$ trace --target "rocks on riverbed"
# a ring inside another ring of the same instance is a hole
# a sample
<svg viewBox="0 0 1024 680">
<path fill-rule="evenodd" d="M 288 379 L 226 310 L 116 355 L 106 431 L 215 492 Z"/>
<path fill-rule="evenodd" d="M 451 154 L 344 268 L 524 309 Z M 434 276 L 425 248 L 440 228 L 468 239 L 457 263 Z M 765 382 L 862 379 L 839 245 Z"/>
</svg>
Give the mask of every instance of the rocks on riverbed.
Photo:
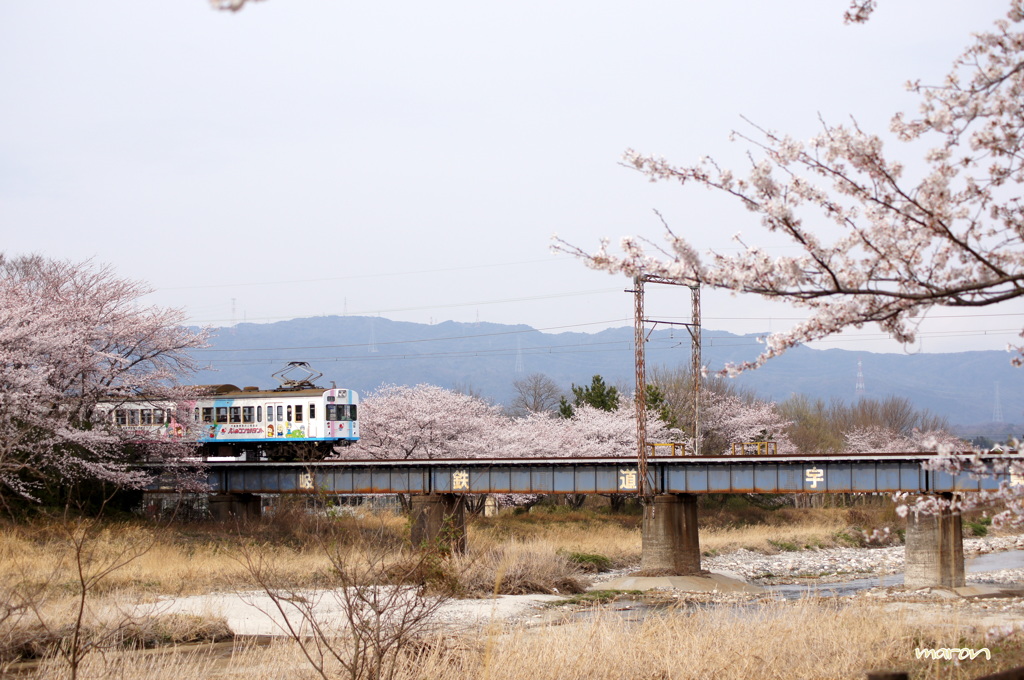
<svg viewBox="0 0 1024 680">
<path fill-rule="evenodd" d="M 846 547 L 815 549 L 766 555 L 745 549 L 702 559 L 702 567 L 710 571 L 735 574 L 747 580 L 754 580 L 764 583 L 793 583 L 813 579 L 821 581 L 839 581 L 868 576 L 880 576 L 902 572 L 904 568 L 904 546 L 879 548 L 860 548 Z M 1024 548 L 1024 536 L 994 536 L 994 537 L 964 539 L 964 552 L 967 557 Z M 1024 582 L 1024 569 L 1006 569 L 992 572 L 972 573 L 971 581 L 987 583 L 1011 583 Z"/>
<path fill-rule="evenodd" d="M 904 562 L 903 546 L 883 548 L 831 548 L 782 553 L 766 555 L 743 549 L 724 554 L 702 559 L 702 566 L 713 572 L 721 571 L 738 574 L 744 578 L 774 583 L 795 582 L 808 578 L 835 580 L 842 580 L 870 575 L 881 575 L 897 573 L 903 570 Z"/>
</svg>

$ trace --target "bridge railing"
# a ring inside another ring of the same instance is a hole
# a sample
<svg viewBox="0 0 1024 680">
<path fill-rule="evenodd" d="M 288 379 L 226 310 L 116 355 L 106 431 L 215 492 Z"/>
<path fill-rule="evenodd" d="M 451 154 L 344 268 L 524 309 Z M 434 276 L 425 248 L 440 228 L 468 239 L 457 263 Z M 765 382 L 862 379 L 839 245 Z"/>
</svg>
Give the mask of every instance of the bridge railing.
<svg viewBox="0 0 1024 680">
<path fill-rule="evenodd" d="M 650 449 L 649 454 L 650 457 L 677 457 L 686 455 L 685 444 L 680 442 L 647 442 L 646 446 Z"/>
<path fill-rule="evenodd" d="M 749 442 L 733 443 L 732 448 L 733 455 L 777 455 L 777 442 L 773 441 L 760 441 L 756 442 Z"/>
</svg>

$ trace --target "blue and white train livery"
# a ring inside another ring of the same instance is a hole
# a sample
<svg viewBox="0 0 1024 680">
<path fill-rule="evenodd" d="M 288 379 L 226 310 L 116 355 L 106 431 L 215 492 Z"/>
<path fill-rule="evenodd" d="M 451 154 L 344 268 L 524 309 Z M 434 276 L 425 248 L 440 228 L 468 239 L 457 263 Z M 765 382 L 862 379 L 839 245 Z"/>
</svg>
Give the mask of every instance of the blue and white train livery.
<svg viewBox="0 0 1024 680">
<path fill-rule="evenodd" d="M 232 385 L 207 386 L 210 396 L 197 400 L 192 414 L 200 434 L 199 441 L 208 456 L 238 456 L 244 453 L 256 453 L 259 459 L 290 460 L 328 455 L 335 446 L 346 445 L 359 439 L 358 412 L 358 394 L 353 390 L 341 388 L 317 388 L 266 390 L 250 387 L 240 389 Z"/>
<path fill-rule="evenodd" d="M 199 454 L 205 458 L 244 458 L 248 460 L 314 460 L 330 456 L 335 447 L 348 445 L 359 439 L 358 394 L 351 389 L 316 387 L 312 381 L 321 376 L 302 362 L 292 362 L 285 369 L 274 374 L 282 386 L 271 390 L 230 385 L 207 385 L 199 388 L 200 396 L 188 404 L 193 422 L 186 428 L 171 416 L 172 411 L 144 401 L 126 403 L 111 409 L 111 416 L 116 424 L 140 439 L 180 436 L 194 437 L 200 447 Z M 308 373 L 306 378 L 299 380 L 287 379 L 287 373 L 296 368 Z"/>
</svg>

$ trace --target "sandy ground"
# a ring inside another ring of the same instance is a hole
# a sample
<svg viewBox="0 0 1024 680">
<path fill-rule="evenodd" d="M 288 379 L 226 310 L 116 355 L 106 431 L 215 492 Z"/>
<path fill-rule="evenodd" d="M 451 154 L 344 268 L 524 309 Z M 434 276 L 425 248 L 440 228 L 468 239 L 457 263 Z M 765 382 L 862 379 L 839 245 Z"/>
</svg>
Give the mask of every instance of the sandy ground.
<svg viewBox="0 0 1024 680">
<path fill-rule="evenodd" d="M 297 632 L 306 630 L 302 610 L 311 611 L 320 621 L 340 623 L 344 620 L 344 596 L 335 591 L 299 592 L 293 602 L 282 602 L 280 610 L 266 593 L 264 592 L 222 593 L 160 600 L 152 606 L 155 612 L 164 614 L 183 613 L 211 617 L 223 617 L 236 635 L 287 635 L 286 620 Z M 543 605 L 565 599 L 560 595 L 532 594 L 528 595 L 502 595 L 494 598 L 480 599 L 450 600 L 442 604 L 431 617 L 436 624 L 447 629 L 468 629 L 496 623 L 524 623 L 543 617 Z"/>
<path fill-rule="evenodd" d="M 309 612 L 319 620 L 337 625 L 344 623 L 345 596 L 336 590 L 294 592 L 278 606 L 267 594 L 259 591 L 223 593 L 176 598 L 164 598 L 151 605 L 155 614 L 181 613 L 210 617 L 224 617 L 234 634 L 249 636 L 288 635 L 287 624 L 297 631 L 307 630 L 303 612 Z M 448 630 L 466 630 L 498 623 L 502 625 L 540 623 L 553 618 L 547 605 L 567 599 L 563 594 L 530 594 L 526 595 L 502 595 L 490 598 L 449 600 L 441 604 L 430 617 L 435 624 Z M 675 591 L 682 593 L 707 593 L 710 599 L 729 594 L 764 595 L 764 589 L 741 580 L 733 575 L 709 574 L 705 576 L 635 577 L 624 574 L 607 574 L 592 585 L 590 590 L 646 591 L 650 590 Z M 404 589 L 409 598 L 414 597 L 412 589 Z"/>
</svg>

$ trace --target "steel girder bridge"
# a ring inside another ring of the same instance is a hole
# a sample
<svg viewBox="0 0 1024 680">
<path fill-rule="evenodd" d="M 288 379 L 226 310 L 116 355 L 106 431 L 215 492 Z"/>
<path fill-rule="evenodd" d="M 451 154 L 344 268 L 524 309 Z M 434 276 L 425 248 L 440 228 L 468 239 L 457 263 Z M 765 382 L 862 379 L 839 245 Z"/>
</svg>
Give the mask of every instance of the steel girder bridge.
<svg viewBox="0 0 1024 680">
<path fill-rule="evenodd" d="M 206 462 L 207 483 L 211 494 L 481 494 L 504 493 L 541 494 L 636 494 L 642 490 L 636 458 L 525 458 L 517 459 L 413 460 L 348 460 L 309 462 Z M 816 456 L 686 456 L 648 459 L 646 491 L 656 494 L 759 493 L 951 493 L 995 490 L 1006 476 L 986 477 L 923 469 L 922 464 L 935 458 L 934 454 L 903 453 L 875 454 Z M 164 473 L 149 486 L 148 491 L 173 491 L 173 475 Z M 986 462 L 1017 460 L 1016 454 L 994 454 L 983 457 Z"/>
</svg>

